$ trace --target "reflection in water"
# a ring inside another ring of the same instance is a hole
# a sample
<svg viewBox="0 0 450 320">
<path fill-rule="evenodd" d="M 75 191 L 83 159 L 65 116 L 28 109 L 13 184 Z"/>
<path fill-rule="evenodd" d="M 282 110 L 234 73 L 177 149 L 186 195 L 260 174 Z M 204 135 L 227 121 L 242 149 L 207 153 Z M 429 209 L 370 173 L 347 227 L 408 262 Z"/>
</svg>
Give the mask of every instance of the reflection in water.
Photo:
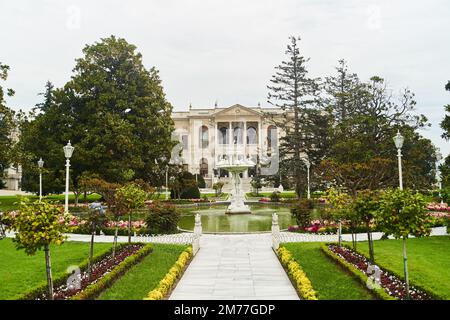
<svg viewBox="0 0 450 320">
<path fill-rule="evenodd" d="M 204 232 L 246 232 L 269 231 L 271 230 L 272 215 L 275 211 L 279 217 L 279 224 L 281 229 L 285 229 L 290 225 L 295 224 L 294 220 L 291 217 L 290 211 L 288 207 L 265 206 L 257 205 L 259 206 L 251 206 L 252 214 L 243 214 L 229 215 L 225 214 L 226 206 L 215 206 L 203 208 L 195 208 L 194 210 L 185 212 L 180 220 L 179 227 L 188 230 L 193 230 L 194 226 L 194 217 L 197 212 L 201 215 L 202 226 Z"/>
</svg>

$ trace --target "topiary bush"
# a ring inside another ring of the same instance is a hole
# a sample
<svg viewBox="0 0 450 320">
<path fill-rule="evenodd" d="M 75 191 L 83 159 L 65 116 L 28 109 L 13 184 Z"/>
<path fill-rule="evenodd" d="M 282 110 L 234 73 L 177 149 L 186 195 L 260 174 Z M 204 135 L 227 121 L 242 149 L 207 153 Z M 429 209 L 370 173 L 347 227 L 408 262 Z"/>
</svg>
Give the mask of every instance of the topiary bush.
<svg viewBox="0 0 450 320">
<path fill-rule="evenodd" d="M 172 205 L 156 203 L 150 207 L 146 216 L 144 220 L 147 226 L 146 231 L 151 234 L 157 234 L 174 233 L 178 231 L 177 226 L 180 219 L 180 214 L 176 207 Z"/>
<path fill-rule="evenodd" d="M 200 197 L 200 191 L 198 187 L 196 186 L 192 186 L 185 189 L 181 192 L 180 197 L 182 199 L 199 199 Z"/>
<path fill-rule="evenodd" d="M 275 191 L 271 193 L 270 198 L 271 202 L 279 202 L 281 197 L 280 192 L 276 191 Z"/>
</svg>

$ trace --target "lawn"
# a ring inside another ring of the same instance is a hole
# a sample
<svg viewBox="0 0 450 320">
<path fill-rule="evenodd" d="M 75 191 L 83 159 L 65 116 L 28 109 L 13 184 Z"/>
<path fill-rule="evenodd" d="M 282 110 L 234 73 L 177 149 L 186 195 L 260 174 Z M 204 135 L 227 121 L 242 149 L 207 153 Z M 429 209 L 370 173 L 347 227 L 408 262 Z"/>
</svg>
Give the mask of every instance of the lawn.
<svg viewBox="0 0 450 320">
<path fill-rule="evenodd" d="M 154 251 L 144 258 L 144 260 L 130 269 L 125 275 L 118 280 L 108 289 L 102 293 L 98 299 L 103 300 L 142 300 L 149 292 L 155 288 L 160 281 L 176 261 L 181 253 L 188 247 L 184 245 L 162 244 L 154 244 Z"/>
<path fill-rule="evenodd" d="M 23 250 L 17 251 L 12 240 L 7 238 L 0 241 L 0 300 L 12 299 L 19 294 L 32 288 L 46 281 L 44 252 L 38 252 L 33 256 L 27 256 Z M 53 275 L 57 276 L 64 273 L 69 266 L 78 265 L 84 260 L 88 258 L 89 248 L 89 243 L 75 242 L 67 242 L 60 246 L 51 246 L 51 254 Z M 111 244 L 103 243 L 96 243 L 94 247 L 94 252 L 99 253 L 104 252 L 111 248 Z"/>
<path fill-rule="evenodd" d="M 340 267 L 328 258 L 320 249 L 321 243 L 287 243 L 283 245 L 292 253 L 294 257 L 299 263 L 307 275 L 311 282 L 313 287 L 316 291 L 320 300 L 367 300 L 374 299 L 368 289 Z"/>
<path fill-rule="evenodd" d="M 18 203 L 20 200 L 20 196 L 0 196 L 0 210 L 6 211 L 18 209 Z M 100 200 L 101 196 L 97 194 L 89 194 L 85 200 L 84 195 L 81 195 L 79 199 L 79 203 L 82 203 L 86 201 L 91 202 Z M 63 204 L 65 200 L 65 195 L 49 195 L 44 198 L 53 201 L 57 201 L 62 204 Z M 39 196 L 32 195 L 30 196 L 25 196 L 32 201 L 38 200 Z M 72 193 L 69 196 L 69 203 L 74 203 L 75 197 Z"/>
<path fill-rule="evenodd" d="M 423 238 L 413 238 L 407 240 L 407 248 L 408 264 L 410 275 L 410 282 L 429 290 L 446 299 L 450 299 L 450 236 L 434 236 Z M 403 277 L 403 271 L 402 240 L 381 240 L 374 242 L 375 260 L 379 265 L 395 272 Z M 363 253 L 368 254 L 368 247 L 366 242 L 358 243 L 357 249 Z"/>
</svg>

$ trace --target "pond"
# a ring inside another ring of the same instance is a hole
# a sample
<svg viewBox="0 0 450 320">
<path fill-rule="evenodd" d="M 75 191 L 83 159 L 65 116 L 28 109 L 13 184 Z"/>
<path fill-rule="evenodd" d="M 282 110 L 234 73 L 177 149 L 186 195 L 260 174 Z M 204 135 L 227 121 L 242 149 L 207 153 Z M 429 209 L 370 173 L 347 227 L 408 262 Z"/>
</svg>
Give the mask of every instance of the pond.
<svg viewBox="0 0 450 320">
<path fill-rule="evenodd" d="M 184 210 L 179 223 L 179 228 L 186 230 L 194 230 L 194 217 L 198 212 L 201 216 L 202 228 L 204 233 L 229 232 L 255 232 L 270 231 L 272 223 L 272 215 L 275 211 L 278 215 L 280 229 L 286 229 L 290 225 L 296 224 L 294 219 L 291 218 L 290 207 L 274 206 L 250 205 L 252 214 L 234 214 L 236 215 L 225 214 L 226 206 L 217 205 L 208 207 L 199 207 L 189 210 Z"/>
</svg>

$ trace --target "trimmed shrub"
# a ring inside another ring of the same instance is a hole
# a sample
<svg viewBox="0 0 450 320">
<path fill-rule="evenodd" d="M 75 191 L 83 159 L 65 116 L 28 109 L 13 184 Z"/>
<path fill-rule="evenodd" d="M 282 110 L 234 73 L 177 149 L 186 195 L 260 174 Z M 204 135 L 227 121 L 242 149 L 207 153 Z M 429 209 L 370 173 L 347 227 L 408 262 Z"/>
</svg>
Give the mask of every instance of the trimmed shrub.
<svg viewBox="0 0 450 320">
<path fill-rule="evenodd" d="M 85 289 L 70 299 L 75 300 L 88 300 L 93 299 L 102 293 L 106 289 L 111 286 L 114 282 L 133 266 L 139 262 L 150 253 L 152 252 L 153 248 L 152 244 L 148 244 L 134 254 L 128 257 L 124 260 L 111 271 L 101 278 L 96 282 L 90 285 Z"/>
<path fill-rule="evenodd" d="M 167 297 L 176 282 L 182 275 L 186 266 L 192 257 L 192 247 L 189 247 L 181 253 L 175 264 L 171 267 L 169 271 L 154 290 L 150 291 L 147 296 L 144 300 L 161 300 Z"/>
<path fill-rule="evenodd" d="M 275 191 L 271 193 L 270 198 L 271 202 L 279 202 L 281 198 L 280 192 L 276 191 Z"/>
<path fill-rule="evenodd" d="M 180 219 L 180 214 L 176 207 L 172 205 L 156 203 L 150 207 L 147 214 L 145 218 L 145 222 L 147 226 L 146 231 L 151 234 L 155 234 L 172 233 L 177 232 L 177 226 Z"/>
<path fill-rule="evenodd" d="M 308 300 L 318 300 L 315 290 L 314 290 L 310 281 L 301 267 L 298 263 L 293 257 L 289 250 L 284 247 L 279 247 L 277 251 L 279 259 L 284 268 L 286 269 L 288 274 L 295 286 L 298 292 L 303 299 Z"/>
<path fill-rule="evenodd" d="M 180 197 L 182 199 L 199 199 L 200 197 L 200 192 L 198 187 L 196 186 L 192 186 L 185 189 L 181 192 Z"/>
</svg>

